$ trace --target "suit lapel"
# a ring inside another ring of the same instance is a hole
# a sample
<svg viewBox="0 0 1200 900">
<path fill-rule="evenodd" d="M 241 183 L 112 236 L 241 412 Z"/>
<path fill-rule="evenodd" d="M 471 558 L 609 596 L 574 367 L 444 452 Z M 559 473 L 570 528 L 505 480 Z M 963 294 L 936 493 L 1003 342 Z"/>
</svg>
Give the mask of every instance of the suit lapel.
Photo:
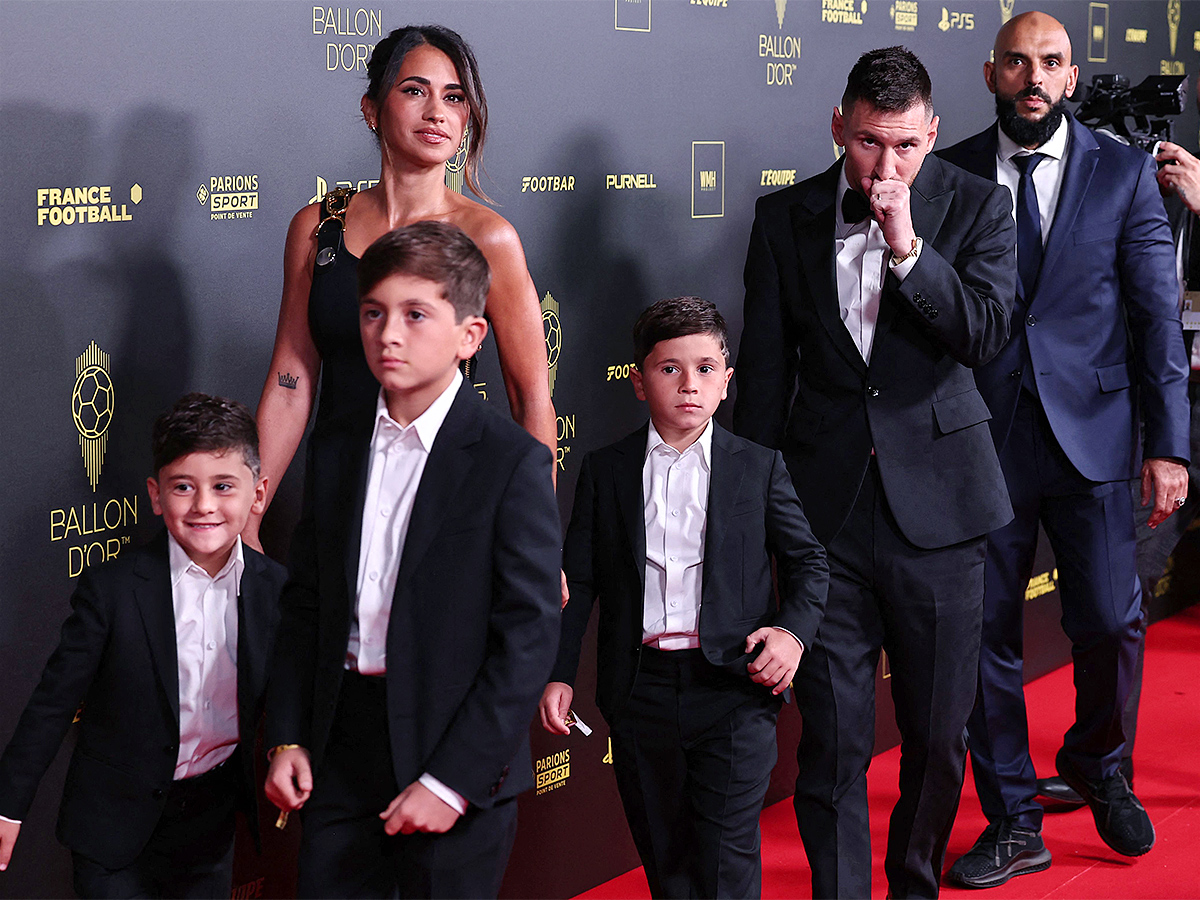
<svg viewBox="0 0 1200 900">
<path fill-rule="evenodd" d="M 791 209 L 793 233 L 802 272 L 807 282 L 809 293 L 821 321 L 834 345 L 852 367 L 865 374 L 866 364 L 840 317 L 835 266 L 834 244 L 836 191 L 841 165 L 840 161 L 818 177 L 803 200 Z"/>
<path fill-rule="evenodd" d="M 1090 184 L 1098 159 L 1099 146 L 1094 137 L 1087 128 L 1068 115 L 1070 130 L 1070 143 L 1064 165 L 1063 179 L 1052 225 L 1043 256 L 1041 267 L 1042 272 L 1050 271 L 1070 239 L 1076 218 Z"/>
<path fill-rule="evenodd" d="M 133 590 L 146 633 L 151 656 L 158 678 L 177 723 L 179 719 L 178 657 L 167 536 L 165 529 L 137 559 L 133 570 L 139 581 Z"/>
<path fill-rule="evenodd" d="M 413 508 L 405 540 L 397 581 L 397 589 L 407 582 L 429 548 L 442 522 L 449 513 L 458 508 L 452 502 L 475 462 L 470 447 L 479 440 L 481 425 L 477 418 L 470 415 L 470 404 L 481 403 L 472 386 L 463 382 L 436 437 L 415 495 Z"/>
<path fill-rule="evenodd" d="M 991 127 L 964 142 L 960 157 L 953 162 L 967 171 L 993 182 L 997 180 L 998 125 L 994 122 Z"/>
<path fill-rule="evenodd" d="M 617 458 L 614 463 L 614 487 L 617 494 L 617 502 L 633 555 L 635 567 L 644 593 L 646 556 L 645 505 L 642 488 L 646 446 L 648 438 L 648 424 L 616 444 Z"/>
<path fill-rule="evenodd" d="M 730 434 L 714 423 L 711 458 L 710 484 L 706 520 L 706 530 L 702 576 L 702 595 L 709 582 L 711 569 L 720 564 L 722 546 L 726 536 L 730 511 L 734 506 L 739 495 L 746 468 Z"/>
<path fill-rule="evenodd" d="M 926 245 L 932 245 L 939 233 L 954 196 L 954 190 L 946 188 L 942 170 L 943 161 L 933 156 L 927 156 L 913 184 L 910 194 L 910 208 L 915 233 L 920 236 Z M 895 317 L 899 304 L 895 302 L 881 302 L 873 343 L 874 347 L 890 329 Z"/>
<path fill-rule="evenodd" d="M 238 675 L 237 686 L 239 721 L 246 724 L 253 721 L 256 686 L 266 683 L 265 669 L 267 661 L 261 651 L 262 641 L 252 640 L 251 636 L 267 635 L 273 627 L 262 590 L 265 561 L 254 549 L 243 546 L 244 566 L 237 600 L 238 612 L 237 663 Z"/>
<path fill-rule="evenodd" d="M 355 603 L 361 543 L 362 520 L 368 476 L 371 448 L 375 419 L 371 418 L 371 429 L 344 445 L 348 448 L 345 454 L 352 463 L 345 468 L 345 491 L 340 491 L 335 500 L 338 504 L 337 515 L 343 518 L 342 528 L 332 532 L 346 534 L 344 565 L 348 603 L 346 622 L 348 628 L 355 608 Z"/>
</svg>

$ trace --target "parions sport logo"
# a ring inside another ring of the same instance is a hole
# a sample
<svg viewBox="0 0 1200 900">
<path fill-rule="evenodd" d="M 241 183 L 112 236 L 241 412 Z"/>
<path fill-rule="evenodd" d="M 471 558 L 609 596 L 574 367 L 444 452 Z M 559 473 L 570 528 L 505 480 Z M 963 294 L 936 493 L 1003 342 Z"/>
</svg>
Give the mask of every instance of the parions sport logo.
<svg viewBox="0 0 1200 900">
<path fill-rule="evenodd" d="M 250 219 L 259 207 L 259 182 L 257 174 L 213 175 L 197 188 L 195 195 L 198 202 L 207 208 L 210 214 L 210 220 Z"/>
</svg>

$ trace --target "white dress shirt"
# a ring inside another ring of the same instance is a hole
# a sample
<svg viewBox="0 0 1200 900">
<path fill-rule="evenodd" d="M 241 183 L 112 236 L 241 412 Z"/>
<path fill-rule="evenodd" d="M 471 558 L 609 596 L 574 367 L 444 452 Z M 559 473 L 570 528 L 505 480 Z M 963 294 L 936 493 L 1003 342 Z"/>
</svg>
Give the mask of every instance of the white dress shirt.
<svg viewBox="0 0 1200 900">
<path fill-rule="evenodd" d="M 846 223 L 842 211 L 842 199 L 849 186 L 843 166 L 839 175 L 835 206 L 835 263 L 840 317 L 865 361 L 869 363 L 887 266 L 892 254 L 878 222 L 871 216 L 858 223 Z M 916 264 L 921 251 L 918 245 L 917 254 L 891 269 L 901 283 Z"/>
<path fill-rule="evenodd" d="M 214 768 L 232 755 L 239 740 L 237 689 L 238 598 L 244 565 L 243 547 L 239 536 L 225 566 L 213 578 L 191 559 L 173 536 L 168 535 L 169 559 L 178 665 L 180 739 L 174 780 L 195 777 Z"/>
<path fill-rule="evenodd" d="M 405 427 L 390 417 L 382 388 L 377 403 L 376 419 L 369 450 L 367 485 L 361 523 L 361 538 L 356 590 L 356 605 L 347 647 L 345 667 L 367 676 L 386 674 L 386 646 L 391 607 L 416 493 L 431 449 L 463 380 L 457 371 L 449 385 L 424 411 Z M 426 772 L 418 781 L 462 815 L 467 810 L 467 800 Z"/>
<path fill-rule="evenodd" d="M 644 517 L 646 536 L 646 555 L 643 623 L 643 642 L 663 650 L 699 648 L 699 620 L 708 499 L 711 473 L 711 449 L 713 426 L 711 419 L 698 439 L 682 452 L 665 442 L 650 423 L 643 472 Z"/>
<path fill-rule="evenodd" d="M 1070 131 L 1068 121 L 1065 117 L 1049 140 L 1033 151 L 1022 148 L 998 128 L 997 167 L 997 182 L 1009 189 L 1012 199 L 1012 214 L 1015 222 L 1017 214 L 1017 202 L 1020 174 L 1012 159 L 1016 156 L 1037 152 L 1046 156 L 1033 171 L 1032 178 L 1037 196 L 1043 247 L 1051 230 L 1061 188 L 1064 172 L 1063 162 L 1067 152 Z"/>
</svg>

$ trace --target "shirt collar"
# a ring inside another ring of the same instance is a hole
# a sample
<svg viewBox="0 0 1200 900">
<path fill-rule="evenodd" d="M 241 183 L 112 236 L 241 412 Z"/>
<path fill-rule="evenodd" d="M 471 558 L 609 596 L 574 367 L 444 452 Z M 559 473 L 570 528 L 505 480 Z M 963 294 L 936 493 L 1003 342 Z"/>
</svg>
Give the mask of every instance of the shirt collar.
<svg viewBox="0 0 1200 900">
<path fill-rule="evenodd" d="M 705 468 L 711 471 L 711 448 L 714 426 L 711 417 L 705 429 L 693 444 L 681 452 L 677 450 L 665 441 L 657 431 L 652 420 L 649 424 L 646 454 L 646 460 L 660 446 L 666 447 L 673 453 L 680 457 L 693 452 L 699 455 Z"/>
<path fill-rule="evenodd" d="M 407 426 L 402 426 L 391 417 L 388 411 L 384 392 L 381 387 L 377 400 L 376 421 L 372 439 L 373 445 L 387 429 L 396 429 L 401 435 L 410 431 L 415 433 L 422 447 L 426 453 L 430 452 L 435 439 L 451 407 L 463 380 L 460 372 L 456 370 L 450 384 L 430 405 L 425 411 L 418 416 Z"/>
<path fill-rule="evenodd" d="M 1034 152 L 1039 153 L 1060 161 L 1065 156 L 1070 129 L 1068 117 L 1064 115 L 1058 127 L 1050 139 L 1033 151 L 1016 144 L 1002 129 L 998 128 L 998 144 L 997 155 L 1001 162 L 1008 163 L 1014 156 Z"/>
<path fill-rule="evenodd" d="M 176 587 L 185 574 L 192 573 L 206 578 L 210 577 L 206 571 L 191 559 L 173 535 L 168 532 L 169 563 L 172 589 Z M 242 542 L 240 536 L 236 540 L 228 561 L 211 581 L 220 580 L 232 572 L 239 589 L 245 562 Z"/>
</svg>

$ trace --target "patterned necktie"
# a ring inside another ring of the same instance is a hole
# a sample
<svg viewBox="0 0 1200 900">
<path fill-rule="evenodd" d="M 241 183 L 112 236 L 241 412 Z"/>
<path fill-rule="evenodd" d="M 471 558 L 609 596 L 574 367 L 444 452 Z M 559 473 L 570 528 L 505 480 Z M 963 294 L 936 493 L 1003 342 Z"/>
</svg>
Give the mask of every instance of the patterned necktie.
<svg viewBox="0 0 1200 900">
<path fill-rule="evenodd" d="M 1017 244 L 1018 270 L 1023 296 L 1027 303 L 1031 298 L 1038 276 L 1043 252 L 1041 222 L 1036 191 L 1032 176 L 1038 164 L 1046 158 L 1042 153 L 1014 156 L 1011 160 L 1020 173 L 1017 201 Z"/>
</svg>

